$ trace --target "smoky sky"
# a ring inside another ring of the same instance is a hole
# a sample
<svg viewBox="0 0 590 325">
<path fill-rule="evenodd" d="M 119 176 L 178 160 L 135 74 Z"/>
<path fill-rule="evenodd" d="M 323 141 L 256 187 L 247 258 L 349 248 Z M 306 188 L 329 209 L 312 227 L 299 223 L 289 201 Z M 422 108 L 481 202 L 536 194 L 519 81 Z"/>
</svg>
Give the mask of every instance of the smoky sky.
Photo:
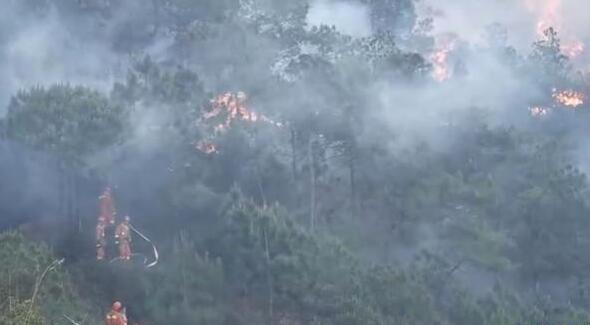
<svg viewBox="0 0 590 325">
<path fill-rule="evenodd" d="M 346 2 L 329 0 L 314 0 L 311 4 L 307 18 L 307 23 L 311 26 L 326 25 L 331 26 L 335 26 L 337 30 L 345 34 L 356 37 L 361 37 L 368 36 L 372 33 L 368 6 L 359 2 L 351 1 Z"/>
<path fill-rule="evenodd" d="M 118 60 L 113 56 L 103 42 L 94 39 L 89 32 L 86 38 L 80 39 L 73 29 L 69 28 L 56 9 L 51 9 L 44 13 L 31 12 L 20 7 L 19 2 L 9 2 L 4 4 L 0 16 L 0 69 L 2 73 L 0 80 L 0 114 L 3 113 L 11 95 L 20 89 L 26 88 L 37 85 L 46 85 L 58 82 L 88 85 L 100 89 L 106 89 L 112 81 L 112 70 L 108 69 Z M 79 27 L 84 30 L 84 25 Z"/>
<path fill-rule="evenodd" d="M 87 86 L 106 93 L 110 90 L 114 81 L 124 78 L 131 57 L 135 55 L 150 54 L 157 58 L 161 57 L 165 46 L 169 45 L 168 36 L 159 34 L 153 22 L 153 8 L 142 1 L 111 2 L 112 10 L 107 13 L 99 10 L 89 11 L 89 8 L 68 6 L 69 1 L 57 2 L 53 5 L 43 1 L 4 1 L 0 13 L 0 70 L 3 74 L 0 78 L 0 116 L 2 116 L 11 96 L 19 90 L 38 85 L 46 86 L 57 83 L 67 83 Z M 134 42 L 127 41 L 132 37 Z"/>
<path fill-rule="evenodd" d="M 417 2 L 420 15 L 434 17 L 434 33 L 455 33 L 472 42 L 482 41 L 481 37 L 486 26 L 497 23 L 506 27 L 509 32 L 509 40 L 512 45 L 521 48 L 526 48 L 537 36 L 537 24 L 541 21 L 545 21 L 569 37 L 578 37 L 585 40 L 590 35 L 588 21 L 583 14 L 588 8 L 588 2 L 581 0 L 500 0 L 466 1 L 422 0 Z"/>
<path fill-rule="evenodd" d="M 488 110 L 493 122 L 517 124 L 526 119 L 528 105 L 540 101 L 546 94 L 532 83 L 530 76 L 516 73 L 487 49 L 486 29 L 495 23 L 506 31 L 507 45 L 514 46 L 525 58 L 530 52 L 532 42 L 538 38 L 537 25 L 543 19 L 554 23 L 565 39 L 587 39 L 589 24 L 583 14 L 587 2 L 580 0 L 498 0 L 470 1 L 416 0 L 418 19 L 433 18 L 432 29 L 427 35 L 436 41 L 433 46 L 419 49 L 428 62 L 441 35 L 452 34 L 455 44 L 448 56 L 449 70 L 460 68 L 461 72 L 452 74 L 450 79 L 442 83 L 432 81 L 419 84 L 402 84 L 386 80 L 376 80 L 366 86 L 370 97 L 377 99 L 379 117 L 400 133 L 402 138 L 440 141 L 439 126 L 449 114 L 460 114 L 476 107 Z M 41 12 L 25 9 L 23 3 L 29 2 L 9 1 L 0 15 L 0 95 L 0 116 L 4 112 L 10 96 L 27 87 L 62 82 L 86 85 L 108 94 L 114 81 L 124 79 L 129 57 L 135 54 L 155 53 L 157 58 L 169 59 L 165 53 L 173 53 L 174 41 L 150 23 L 153 8 L 138 1 L 121 2 L 109 17 L 62 10 L 51 6 Z M 249 90 L 265 84 L 257 81 L 270 75 L 281 58 L 280 46 L 271 40 L 261 42 L 252 37 L 241 40 L 230 32 L 234 26 L 219 30 L 227 36 L 201 42 L 195 41 L 191 50 L 199 53 L 185 59 L 204 74 L 203 78 L 209 89 L 222 92 L 224 87 Z M 308 27 L 324 24 L 334 26 L 339 32 L 356 38 L 369 36 L 376 32 L 371 28 L 370 1 L 342 0 L 310 0 L 306 21 Z M 152 132 L 142 132 L 148 119 L 164 119 L 150 113 L 141 118 L 134 133 L 142 144 L 154 144 Z M 239 57 L 251 58 L 248 64 L 237 67 L 223 62 L 236 62 Z M 138 44 L 128 44 L 124 42 L 130 32 Z M 234 50 L 233 42 L 243 41 L 242 52 Z M 588 56 L 584 53 L 576 62 L 581 67 Z M 299 53 L 306 53 L 306 44 L 299 44 Z M 338 69 L 349 69 L 344 65 L 338 65 Z M 308 94 L 318 93 L 310 87 Z M 136 29 L 128 29 L 132 22 Z"/>
<path fill-rule="evenodd" d="M 89 86 L 108 95 L 115 81 L 124 81 L 131 57 L 149 54 L 158 62 L 170 61 L 195 69 L 208 90 L 216 92 L 243 90 L 249 93 L 255 110 L 267 113 L 267 107 L 273 119 L 283 120 L 302 110 L 329 110 L 332 102 L 324 90 L 322 80 L 296 83 L 296 78 L 283 80 L 291 85 L 287 92 L 274 94 L 261 88 L 274 86 L 269 82 L 292 53 L 317 55 L 317 48 L 306 44 L 296 44 L 285 50 L 280 40 L 265 37 L 239 25 L 248 19 L 213 27 L 210 39 L 194 39 L 177 53 L 178 45 L 172 37 L 150 22 L 154 11 L 145 0 L 118 1 L 119 7 L 109 16 L 72 11 L 50 6 L 42 10 L 31 10 L 19 1 L 5 1 L 0 15 L 0 117 L 4 115 L 11 96 L 19 90 L 33 86 L 66 83 Z M 458 124 L 474 123 L 471 113 L 476 109 L 484 111 L 487 125 L 528 127 L 531 122 L 528 107 L 548 99 L 547 91 L 537 84 L 534 77 L 509 65 L 496 51 L 487 34 L 491 25 L 505 33 L 505 46 L 513 46 L 521 60 L 530 54 L 532 43 L 540 37 L 538 27 L 540 22 L 547 21 L 555 26 L 565 42 L 590 40 L 590 21 L 586 16 L 590 3 L 583 0 L 415 0 L 418 20 L 432 19 L 432 28 L 420 36 L 432 40 L 424 46 L 413 46 L 417 39 L 398 39 L 403 50 L 416 50 L 430 63 L 433 53 L 448 45 L 444 40 L 453 40 L 445 61 L 451 77 L 440 83 L 428 77 L 420 82 L 408 82 L 379 77 L 356 87 L 362 102 L 371 108 L 361 122 L 365 124 L 358 143 L 385 142 L 393 157 L 425 142 L 437 151 L 455 150 L 458 139 L 448 130 Z M 87 167 L 105 172 L 113 184 L 120 203 L 121 212 L 138 218 L 149 215 L 160 218 L 166 214 L 157 203 L 161 195 L 158 190 L 167 185 L 184 168 L 190 168 L 182 158 L 175 158 L 176 138 L 164 136 L 163 127 L 170 119 L 166 105 L 155 102 L 134 102 L 131 127 L 124 142 L 90 157 Z M 53 158 L 8 142 L 0 142 L 0 214 L 15 216 L 0 227 L 20 222 L 30 216 L 56 212 L 58 176 Z M 334 26 L 337 31 L 356 39 L 374 35 L 370 5 L 371 1 L 351 0 L 308 0 L 309 7 L 305 21 L 308 29 L 321 25 Z M 572 156 L 583 171 L 590 172 L 590 147 L 582 140 L 588 137 L 588 127 L 574 123 L 569 133 L 575 148 Z M 92 221 L 99 185 L 91 184 L 84 188 L 87 194 L 86 215 Z M 334 59 L 334 68 L 354 80 L 356 69 Z M 588 58 L 586 51 L 573 62 L 576 69 L 584 69 Z M 208 198 L 216 196 L 212 189 L 199 187 L 195 190 Z M 395 137 L 382 138 L 383 129 L 392 130 Z"/>
</svg>

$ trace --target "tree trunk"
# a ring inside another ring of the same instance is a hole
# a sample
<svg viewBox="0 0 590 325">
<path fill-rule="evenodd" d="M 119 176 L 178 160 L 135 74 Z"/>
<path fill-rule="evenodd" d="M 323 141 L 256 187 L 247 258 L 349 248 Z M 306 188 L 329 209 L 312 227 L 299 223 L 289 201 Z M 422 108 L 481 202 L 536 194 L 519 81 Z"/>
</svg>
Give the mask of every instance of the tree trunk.
<svg viewBox="0 0 590 325">
<path fill-rule="evenodd" d="M 292 175 L 294 182 L 297 178 L 297 171 L 296 158 L 297 160 L 296 151 L 296 133 L 295 129 L 291 128 L 290 133 L 291 154 L 291 163 Z"/>
<path fill-rule="evenodd" d="M 314 231 L 315 227 L 316 217 L 316 187 L 317 181 L 316 176 L 314 146 L 314 140 L 312 135 L 309 140 L 308 147 L 308 157 L 310 173 L 310 230 Z"/>
<path fill-rule="evenodd" d="M 59 213 L 65 221 L 69 230 L 76 231 L 81 231 L 81 221 L 78 212 L 78 190 L 76 173 L 71 165 L 64 160 L 60 160 L 58 163 L 58 173 L 59 177 L 58 182 L 58 195 L 59 205 L 58 207 Z"/>
<path fill-rule="evenodd" d="M 260 195 L 263 206 L 264 207 L 266 208 L 267 204 L 266 196 L 265 193 L 262 180 L 262 174 L 260 168 L 259 160 L 257 158 L 254 162 L 254 165 L 256 182 Z M 254 130 L 253 139 L 254 149 L 258 152 L 259 152 L 258 143 L 258 133 Z"/>
<path fill-rule="evenodd" d="M 262 178 L 259 165 L 257 161 L 255 166 L 256 170 L 256 175 L 257 183 L 259 190 L 262 202 L 264 207 L 266 208 L 267 204 L 266 196 L 262 182 Z"/>
<path fill-rule="evenodd" d="M 58 160 L 57 164 L 58 172 L 58 212 L 63 221 L 67 224 L 68 220 L 66 204 L 66 176 L 64 163 L 62 160 Z"/>
<path fill-rule="evenodd" d="M 273 316 L 274 304 L 274 292 L 273 287 L 272 274 L 270 268 L 271 260 L 270 262 L 269 242 L 267 233 L 267 229 L 263 230 L 265 245 L 265 256 L 266 260 L 267 278 L 267 282 L 269 293 L 268 311 L 269 315 L 269 319 L 272 321 Z"/>
<path fill-rule="evenodd" d="M 350 188 L 350 200 L 352 209 L 353 217 L 356 217 L 358 214 L 357 198 L 356 191 L 356 176 L 355 161 L 354 157 L 355 153 L 351 146 L 351 148 L 349 154 L 349 166 Z"/>
<path fill-rule="evenodd" d="M 68 202 L 67 200 L 68 217 L 70 221 L 73 230 L 77 228 L 77 224 L 73 211 L 73 198 L 74 194 L 73 183 L 73 177 L 71 167 L 68 167 L 67 172 L 67 190 L 68 196 L 67 195 Z"/>
<path fill-rule="evenodd" d="M 79 222 L 75 213 L 75 197 L 76 193 L 75 184 L 75 177 L 72 166 L 68 166 L 67 171 L 67 194 L 68 192 L 67 200 L 68 220 L 69 218 L 72 230 L 79 230 Z"/>
<path fill-rule="evenodd" d="M 77 174 L 76 173 L 74 180 L 74 191 L 75 195 L 74 202 L 74 213 L 77 218 L 78 224 L 78 228 L 79 232 L 82 232 L 83 226 L 82 221 L 83 221 L 81 217 L 80 216 L 80 187 L 81 189 L 80 183 L 81 179 L 79 178 Z"/>
</svg>

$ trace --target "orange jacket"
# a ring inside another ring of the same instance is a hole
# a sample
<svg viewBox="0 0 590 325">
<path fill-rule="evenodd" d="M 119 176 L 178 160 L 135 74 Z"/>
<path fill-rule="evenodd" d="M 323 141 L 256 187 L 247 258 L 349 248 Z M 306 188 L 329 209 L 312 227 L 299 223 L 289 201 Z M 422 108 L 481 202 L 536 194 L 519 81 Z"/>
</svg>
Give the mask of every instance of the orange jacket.
<svg viewBox="0 0 590 325">
<path fill-rule="evenodd" d="M 124 241 L 131 242 L 130 228 L 129 225 L 128 225 L 124 223 L 120 223 L 116 228 L 115 233 L 115 237 L 117 241 Z"/>
<path fill-rule="evenodd" d="M 105 321 L 105 325 L 127 325 L 127 320 L 125 315 L 119 312 L 112 310 L 106 316 Z"/>
<path fill-rule="evenodd" d="M 101 244 L 102 245 L 106 244 L 106 239 L 105 230 L 106 226 L 104 223 L 100 222 L 99 222 L 96 227 L 96 240 L 97 244 Z"/>
<path fill-rule="evenodd" d="M 100 216 L 104 217 L 107 223 L 113 223 L 115 222 L 114 217 L 116 213 L 113 199 L 111 194 L 107 192 L 104 192 L 103 194 L 99 196 L 99 204 Z"/>
</svg>

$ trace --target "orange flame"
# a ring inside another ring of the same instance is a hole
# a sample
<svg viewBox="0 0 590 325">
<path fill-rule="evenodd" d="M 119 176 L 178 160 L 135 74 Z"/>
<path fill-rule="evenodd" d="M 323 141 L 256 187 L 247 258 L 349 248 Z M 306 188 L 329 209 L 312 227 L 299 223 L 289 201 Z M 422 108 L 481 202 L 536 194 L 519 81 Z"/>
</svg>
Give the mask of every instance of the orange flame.
<svg viewBox="0 0 590 325">
<path fill-rule="evenodd" d="M 559 91 L 555 89 L 553 91 L 552 97 L 555 103 L 560 104 L 564 106 L 575 108 L 583 104 L 584 104 L 585 95 L 580 92 L 572 90 L 565 90 Z"/>
<path fill-rule="evenodd" d="M 217 117 L 221 117 L 223 122 L 213 125 L 213 136 L 227 132 L 231 127 L 234 121 L 238 120 L 250 122 L 262 122 L 279 127 L 283 126 L 282 122 L 277 122 L 261 114 L 255 112 L 248 109 L 245 104 L 247 97 L 244 92 L 240 91 L 236 93 L 227 92 L 216 97 L 211 100 L 210 104 L 202 114 L 199 120 L 201 122 L 207 121 Z M 196 145 L 197 149 L 207 154 L 217 153 L 218 151 L 216 147 L 212 142 L 200 140 Z"/>
<path fill-rule="evenodd" d="M 448 51 L 444 50 L 438 50 L 431 55 L 431 59 L 433 64 L 433 78 L 437 81 L 442 82 L 450 77 L 450 73 L 447 64 L 446 64 L 448 56 Z"/>
<path fill-rule="evenodd" d="M 564 25 L 562 0 L 525 0 L 525 4 L 530 11 L 536 14 L 538 21 L 536 25 L 536 32 L 538 37 L 544 37 L 544 31 L 550 27 L 552 27 L 562 34 L 562 45 L 561 47 L 564 54 L 570 58 L 576 58 L 585 51 L 585 44 L 571 34 Z"/>
<path fill-rule="evenodd" d="M 218 153 L 218 151 L 215 145 L 215 144 L 212 143 L 207 141 L 201 140 L 196 144 L 196 148 L 206 154 L 213 154 Z"/>
<path fill-rule="evenodd" d="M 583 42 L 576 40 L 571 40 L 571 41 L 564 43 L 561 47 L 562 52 L 567 56 L 570 58 L 575 58 L 580 56 L 585 50 L 585 45 Z"/>
<path fill-rule="evenodd" d="M 429 58 L 433 66 L 432 76 L 435 81 L 441 82 L 445 81 L 451 77 L 451 72 L 448 61 L 450 53 L 454 50 L 455 46 L 454 40 L 447 37 L 442 38 L 436 38 L 437 47 L 435 51 L 430 54 Z"/>
<path fill-rule="evenodd" d="M 216 125 L 214 129 L 216 133 L 227 131 L 231 126 L 232 122 L 235 120 L 240 120 L 252 122 L 263 121 L 263 122 L 277 126 L 282 126 L 281 122 L 276 122 L 265 116 L 249 110 L 245 105 L 247 97 L 245 93 L 240 91 L 235 94 L 228 92 L 218 96 L 211 100 L 210 110 L 201 115 L 203 120 L 208 120 L 218 116 L 225 112 L 226 115 L 224 123 Z"/>
<path fill-rule="evenodd" d="M 561 14 L 562 4 L 561 0 L 525 0 L 525 3 L 528 9 L 536 13 L 538 17 L 537 16 L 536 32 L 538 36 L 543 37 L 543 33 L 547 28 L 552 27 L 557 29 L 561 29 Z"/>
<path fill-rule="evenodd" d="M 534 117 L 540 118 L 549 114 L 550 110 L 549 108 L 540 106 L 533 106 L 535 107 L 530 107 L 529 110 L 530 115 Z"/>
</svg>

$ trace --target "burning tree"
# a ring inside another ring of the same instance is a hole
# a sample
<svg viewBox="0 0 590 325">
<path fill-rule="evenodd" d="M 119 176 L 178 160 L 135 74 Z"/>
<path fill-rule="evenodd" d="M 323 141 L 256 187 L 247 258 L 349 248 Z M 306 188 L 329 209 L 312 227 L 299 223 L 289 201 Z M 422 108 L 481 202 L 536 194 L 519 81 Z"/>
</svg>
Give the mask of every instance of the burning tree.
<svg viewBox="0 0 590 325">
<path fill-rule="evenodd" d="M 584 103 L 585 95 L 582 93 L 571 89 L 559 91 L 557 89 L 553 89 L 552 97 L 555 103 L 562 105 L 567 107 L 576 108 Z"/>
<path fill-rule="evenodd" d="M 565 24 L 563 9 L 563 2 L 560 0 L 540 0 L 542 1 L 525 0 L 525 3 L 529 9 L 537 14 L 537 22 L 535 28 L 537 35 L 542 38 L 545 36 L 548 29 L 556 29 L 565 34 L 565 39 L 561 46 L 561 50 L 568 58 L 572 59 L 577 57 L 583 53 L 586 45 L 570 32 Z"/>
<path fill-rule="evenodd" d="M 551 112 L 550 108 L 541 106 L 532 106 L 534 107 L 529 107 L 529 112 L 531 116 L 536 117 L 543 117 L 549 114 L 550 110 Z"/>
<path fill-rule="evenodd" d="M 455 42 L 451 40 L 439 41 L 436 49 L 431 53 L 429 57 L 432 63 L 433 67 L 432 76 L 436 81 L 441 82 L 445 81 L 451 77 L 451 70 L 449 66 L 449 56 L 455 47 Z"/>
<path fill-rule="evenodd" d="M 533 71 L 540 72 L 550 79 L 561 80 L 565 80 L 570 69 L 568 57 L 561 52 L 561 42 L 555 29 L 551 27 L 543 31 L 543 38 L 533 43 L 533 50 L 530 56 L 532 62 L 538 64 L 538 67 L 533 67 Z"/>
<path fill-rule="evenodd" d="M 236 92 L 238 93 L 227 92 L 212 99 L 209 106 L 204 109 L 198 121 L 199 124 L 205 124 L 213 129 L 205 138 L 196 143 L 196 148 L 201 151 L 207 154 L 213 154 L 219 152 L 216 146 L 213 142 L 216 137 L 228 131 L 236 121 L 243 121 L 253 123 L 261 122 L 278 127 L 283 127 L 282 123 L 273 120 L 264 115 L 249 109 L 246 105 L 247 95 L 241 91 Z"/>
</svg>

